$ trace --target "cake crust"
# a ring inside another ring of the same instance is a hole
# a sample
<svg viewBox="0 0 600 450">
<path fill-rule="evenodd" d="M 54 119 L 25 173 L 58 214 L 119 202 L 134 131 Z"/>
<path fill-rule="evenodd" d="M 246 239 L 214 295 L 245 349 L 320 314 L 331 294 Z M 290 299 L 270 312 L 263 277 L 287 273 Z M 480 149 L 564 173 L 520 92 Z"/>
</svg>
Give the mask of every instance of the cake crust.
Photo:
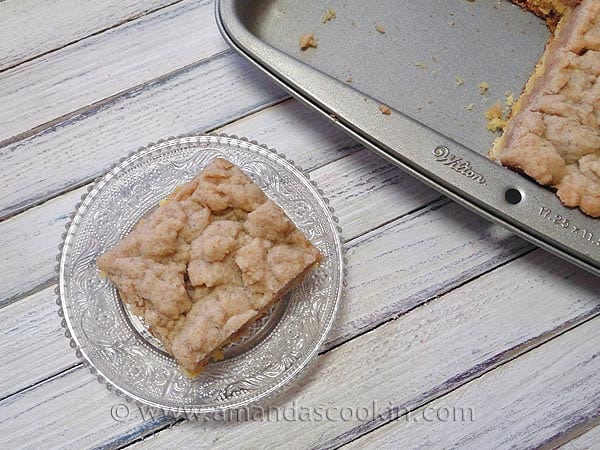
<svg viewBox="0 0 600 450">
<path fill-rule="evenodd" d="M 490 153 L 492 158 L 508 167 L 526 174 L 541 184 L 554 188 L 563 204 L 570 207 L 578 207 L 585 213 L 594 217 L 600 217 L 600 81 L 600 4 L 597 0 L 563 1 L 559 2 L 518 2 L 537 5 L 538 9 L 553 3 L 561 8 L 543 10 L 552 15 L 562 14 L 561 18 L 541 60 L 517 103 L 502 136 L 498 139 Z"/>
<path fill-rule="evenodd" d="M 229 161 L 217 157 L 193 180 L 181 186 L 147 218 L 140 221 L 120 243 L 98 258 L 98 266 L 116 286 L 123 301 L 149 325 L 150 332 L 157 337 L 190 377 L 196 376 L 212 357 L 218 355 L 220 348 L 262 315 L 306 274 L 322 258 L 317 249 L 296 227 L 279 206 L 267 197 L 253 181 Z"/>
</svg>

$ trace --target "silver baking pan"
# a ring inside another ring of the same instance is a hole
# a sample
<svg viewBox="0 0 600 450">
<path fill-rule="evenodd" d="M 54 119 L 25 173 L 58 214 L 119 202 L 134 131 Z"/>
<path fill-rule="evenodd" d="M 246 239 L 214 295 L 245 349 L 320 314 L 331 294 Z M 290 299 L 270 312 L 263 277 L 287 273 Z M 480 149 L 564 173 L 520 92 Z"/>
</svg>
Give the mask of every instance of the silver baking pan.
<svg viewBox="0 0 600 450">
<path fill-rule="evenodd" d="M 318 112 L 364 145 L 434 188 L 484 217 L 502 225 L 531 242 L 595 274 L 600 276 L 600 219 L 593 219 L 576 210 L 564 207 L 550 190 L 489 160 L 486 155 L 496 136 L 486 130 L 485 111 L 496 101 L 504 102 L 507 93 L 519 94 L 543 51 L 549 32 L 542 21 L 505 0 L 479 0 L 475 2 L 460 0 L 303 1 L 271 0 L 216 0 L 216 17 L 223 36 L 234 49 L 298 99 Z M 301 35 L 313 32 L 319 47 L 301 51 L 298 42 Z M 337 16 L 324 24 L 323 17 L 329 7 Z M 384 103 L 393 113 L 384 116 L 378 108 Z M 480 93 L 479 84 L 485 82 L 490 86 L 487 92 Z"/>
</svg>

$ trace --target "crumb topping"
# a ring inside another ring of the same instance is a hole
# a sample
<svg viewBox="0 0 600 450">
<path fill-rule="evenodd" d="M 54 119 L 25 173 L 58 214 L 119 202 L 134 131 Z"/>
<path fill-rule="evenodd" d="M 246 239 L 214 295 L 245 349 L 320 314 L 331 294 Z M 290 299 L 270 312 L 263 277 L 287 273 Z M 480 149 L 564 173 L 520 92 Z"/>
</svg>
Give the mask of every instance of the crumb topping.
<svg viewBox="0 0 600 450">
<path fill-rule="evenodd" d="M 320 258 L 319 252 L 294 225 L 281 208 L 271 200 L 238 167 L 218 157 L 193 180 L 181 186 L 146 219 L 140 221 L 129 235 L 98 259 L 98 267 L 117 287 L 123 301 L 131 305 L 133 311 L 148 323 L 152 332 L 190 375 L 196 374 L 212 354 L 243 326 L 260 315 L 311 268 Z"/>
</svg>

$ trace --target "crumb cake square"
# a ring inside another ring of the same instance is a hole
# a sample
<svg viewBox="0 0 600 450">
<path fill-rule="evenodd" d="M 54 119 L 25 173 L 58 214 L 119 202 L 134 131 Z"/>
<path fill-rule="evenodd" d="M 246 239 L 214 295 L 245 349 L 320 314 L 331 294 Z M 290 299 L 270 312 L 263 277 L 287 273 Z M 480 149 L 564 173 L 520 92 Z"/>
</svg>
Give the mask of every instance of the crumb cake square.
<svg viewBox="0 0 600 450">
<path fill-rule="evenodd" d="M 197 375 L 211 358 L 217 359 L 223 346 L 242 332 L 246 326 L 261 316 L 302 278 L 321 258 L 319 251 L 296 227 L 280 207 L 267 197 L 257 185 L 237 167 L 225 159 L 216 158 L 193 180 L 179 187 L 147 218 L 141 220 L 121 242 L 98 258 L 98 267 L 115 284 L 123 301 L 149 325 L 150 332 L 157 337 L 190 378 Z"/>
</svg>

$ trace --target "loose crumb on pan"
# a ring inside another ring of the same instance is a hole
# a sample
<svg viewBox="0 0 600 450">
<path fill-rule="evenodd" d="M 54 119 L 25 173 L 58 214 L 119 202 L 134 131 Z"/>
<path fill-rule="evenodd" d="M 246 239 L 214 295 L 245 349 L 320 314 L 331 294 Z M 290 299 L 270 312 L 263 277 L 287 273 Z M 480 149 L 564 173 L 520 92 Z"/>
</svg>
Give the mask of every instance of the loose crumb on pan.
<svg viewBox="0 0 600 450">
<path fill-rule="evenodd" d="M 503 130 L 506 125 L 506 119 L 504 116 L 502 108 L 499 101 L 497 102 L 487 110 L 484 114 L 484 116 L 488 122 L 486 127 L 489 131 L 494 132 Z"/>
<path fill-rule="evenodd" d="M 510 108 L 512 108 L 513 107 L 515 103 L 515 99 L 514 94 L 509 91 L 507 91 L 506 94 L 506 105 Z"/>
<path fill-rule="evenodd" d="M 471 103 L 465 107 L 466 110 L 471 111 L 474 109 L 474 105 L 475 104 Z"/>
<path fill-rule="evenodd" d="M 322 22 L 325 23 L 326 23 L 336 18 L 336 11 L 333 9 L 332 8 L 328 8 L 322 17 Z"/>
<path fill-rule="evenodd" d="M 385 34 L 386 32 L 386 30 L 384 26 L 378 23 L 376 23 L 375 26 L 376 31 L 380 33 L 381 34 Z"/>
<path fill-rule="evenodd" d="M 416 62 L 415 65 L 417 68 L 423 69 L 427 69 L 427 65 L 421 62 Z"/>
<path fill-rule="evenodd" d="M 387 105 L 383 104 L 382 103 L 379 107 L 379 111 L 383 114 L 385 115 L 389 115 L 391 114 L 391 110 Z"/>
<path fill-rule="evenodd" d="M 480 94 L 482 95 L 486 93 L 489 89 L 489 87 L 490 87 L 488 82 L 483 82 L 478 85 L 479 91 Z"/>
<path fill-rule="evenodd" d="M 457 86 L 461 86 L 464 85 L 465 82 L 463 78 L 459 76 L 455 76 L 455 81 Z"/>
<path fill-rule="evenodd" d="M 353 79 L 352 75 L 348 75 L 346 79 L 347 84 L 348 83 L 352 83 Z"/>
<path fill-rule="evenodd" d="M 299 42 L 300 49 L 303 51 L 307 50 L 309 48 L 317 48 L 318 44 L 313 33 L 307 33 L 309 34 L 304 34 L 300 37 Z"/>
</svg>

